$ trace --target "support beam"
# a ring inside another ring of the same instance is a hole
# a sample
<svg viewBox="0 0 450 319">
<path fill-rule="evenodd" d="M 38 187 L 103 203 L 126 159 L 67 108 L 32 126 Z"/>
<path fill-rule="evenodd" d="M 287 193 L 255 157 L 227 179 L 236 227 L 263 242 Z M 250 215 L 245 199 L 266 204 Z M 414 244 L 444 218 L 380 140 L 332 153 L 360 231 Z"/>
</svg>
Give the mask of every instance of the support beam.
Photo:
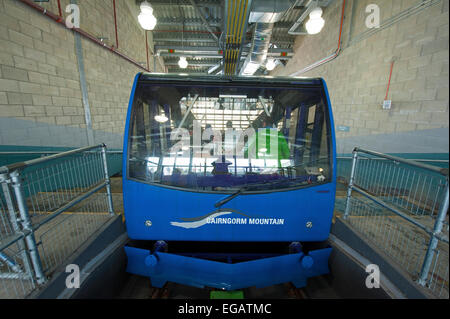
<svg viewBox="0 0 450 319">
<path fill-rule="evenodd" d="M 175 6 L 173 5 L 184 7 L 192 7 L 192 3 L 188 0 L 179 0 L 175 3 L 170 1 L 164 0 L 151 0 L 151 5 L 154 7 Z M 197 0 L 196 4 L 200 7 L 220 8 L 222 7 L 221 2 L 220 0 Z"/>
<path fill-rule="evenodd" d="M 195 1 L 196 0 L 190 0 L 190 2 L 194 8 L 197 13 L 200 17 L 205 27 L 210 33 L 210 34 L 215 40 L 220 47 L 220 43 L 219 39 L 214 33 L 209 24 L 209 23 L 204 16 L 200 9 L 197 5 Z"/>
<path fill-rule="evenodd" d="M 164 57 L 178 57 L 183 56 L 187 58 L 198 58 L 217 59 L 222 59 L 223 56 L 220 54 L 216 53 L 187 53 L 179 52 L 171 53 L 165 52 L 161 52 L 160 51 L 159 56 Z"/>
<path fill-rule="evenodd" d="M 174 50 L 180 52 L 217 52 L 221 50 L 218 46 L 184 46 L 164 45 L 155 45 L 154 47 L 156 52 L 166 50 Z"/>
<path fill-rule="evenodd" d="M 208 63 L 189 61 L 188 66 L 195 67 L 208 67 L 215 66 L 218 64 L 216 63 Z M 171 61 L 169 62 L 165 62 L 165 65 L 168 66 L 178 66 L 178 62 L 176 61 Z"/>
<path fill-rule="evenodd" d="M 167 26 L 180 26 L 184 23 L 182 18 L 158 18 L 158 22 L 157 25 L 160 26 L 162 25 Z M 184 24 L 184 26 L 201 26 L 203 25 L 203 21 L 199 18 L 192 18 L 188 19 L 185 19 Z M 222 26 L 222 22 L 218 19 L 214 19 L 208 22 L 208 24 L 212 27 L 220 27 Z"/>
<path fill-rule="evenodd" d="M 215 46 L 183 46 L 161 45 L 155 45 L 154 47 L 156 52 L 167 50 L 171 49 L 179 52 L 218 52 L 222 50 L 219 47 Z M 282 54 L 280 53 L 285 52 L 288 54 L 292 54 L 294 53 L 292 48 L 270 48 L 268 52 L 270 54 Z M 248 49 L 243 51 L 244 53 L 249 51 L 248 50 Z"/>
<path fill-rule="evenodd" d="M 208 53 L 187 53 L 179 52 L 171 53 L 165 52 L 161 52 L 160 51 L 159 56 L 163 57 L 178 57 L 183 56 L 189 58 L 195 58 L 216 59 L 221 59 L 224 57 L 220 54 Z M 282 60 L 290 60 L 292 57 L 292 55 L 282 56 L 280 56 L 280 53 L 268 53 L 268 55 L 267 56 L 275 59 Z M 245 58 L 248 53 L 248 51 L 244 51 L 241 57 L 241 60 Z"/>
<path fill-rule="evenodd" d="M 176 43 L 176 45 L 181 45 L 182 41 L 181 40 L 181 36 L 180 38 L 172 37 L 154 37 L 153 40 L 155 42 L 165 42 Z M 207 43 L 211 44 L 216 42 L 215 40 L 211 38 L 194 37 L 192 38 L 184 38 L 184 43 L 189 42 L 203 43 Z M 276 40 L 272 39 L 271 42 L 272 43 L 278 46 L 294 45 L 295 41 L 295 39 L 290 40 L 288 39 L 284 39 Z"/>
<path fill-rule="evenodd" d="M 213 43 L 217 42 L 213 39 L 209 38 L 185 38 L 182 40 L 186 43 L 187 42 L 208 43 Z M 181 38 L 165 37 L 154 37 L 153 40 L 155 42 L 173 42 L 177 43 L 177 42 L 181 44 L 182 41 Z"/>
</svg>

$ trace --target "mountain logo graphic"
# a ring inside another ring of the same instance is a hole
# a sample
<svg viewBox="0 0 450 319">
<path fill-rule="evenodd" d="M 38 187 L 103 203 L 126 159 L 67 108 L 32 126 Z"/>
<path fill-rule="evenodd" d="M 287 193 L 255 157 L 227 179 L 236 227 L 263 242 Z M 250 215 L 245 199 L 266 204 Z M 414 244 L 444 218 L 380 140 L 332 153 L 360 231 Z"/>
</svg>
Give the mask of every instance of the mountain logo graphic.
<svg viewBox="0 0 450 319">
<path fill-rule="evenodd" d="M 220 209 L 203 216 L 191 218 L 180 218 L 181 222 L 175 221 L 170 222 L 171 226 L 179 227 L 187 229 L 193 229 L 201 227 L 208 224 L 231 225 L 284 225 L 284 219 L 268 218 L 255 218 L 244 214 L 236 210 L 232 209 Z M 236 214 L 241 215 L 238 217 L 224 217 L 231 215 Z"/>
</svg>

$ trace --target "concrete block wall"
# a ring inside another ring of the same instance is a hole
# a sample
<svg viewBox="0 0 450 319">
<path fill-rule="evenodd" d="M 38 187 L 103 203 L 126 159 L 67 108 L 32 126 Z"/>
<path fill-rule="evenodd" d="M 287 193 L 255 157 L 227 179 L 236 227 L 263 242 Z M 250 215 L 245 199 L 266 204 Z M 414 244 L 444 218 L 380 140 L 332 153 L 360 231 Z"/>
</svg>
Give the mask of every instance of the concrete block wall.
<svg viewBox="0 0 450 319">
<path fill-rule="evenodd" d="M 86 123 L 75 46 L 74 33 L 16 0 L 0 0 L 0 145 L 53 146 L 68 146 L 75 147 L 87 145 Z M 105 143 L 114 148 L 121 148 L 127 108 L 134 76 L 142 70 L 111 52 L 100 47 L 87 39 L 81 38 L 89 102 L 95 143 Z M 138 9 L 134 3 L 126 0 L 116 0 L 118 24 L 119 51 L 139 62 L 146 64 L 145 34 L 137 22 Z M 116 45 L 114 26 L 113 7 L 111 0 L 86 0 L 78 2 L 80 10 L 80 27 L 94 36 L 104 38 L 107 45 Z M 154 57 L 150 54 L 150 70 L 162 73 L 164 66 L 160 60 L 153 62 Z M 52 0 L 47 3 L 39 3 L 48 10 L 58 14 L 57 2 Z M 64 17 L 68 15 L 64 10 L 71 1 L 61 0 Z M 149 45 L 152 53 L 151 34 L 149 31 Z"/>
<path fill-rule="evenodd" d="M 351 129 L 347 132 L 337 130 L 338 153 L 349 153 L 355 145 L 389 153 L 448 153 L 449 101 L 449 32 L 449 1 L 435 1 L 435 4 L 399 21 L 368 36 L 365 21 L 368 14 L 365 10 L 368 4 L 378 4 L 381 15 L 381 25 L 420 4 L 423 0 L 346 0 L 345 17 L 342 36 L 342 52 L 336 59 L 301 75 L 309 77 L 323 77 L 327 83 L 333 108 L 336 127 L 347 126 Z M 295 57 L 284 66 L 278 66 L 270 75 L 290 75 L 296 70 L 300 70 L 333 53 L 337 47 L 342 5 L 342 0 L 337 0 L 324 10 L 325 27 L 319 35 L 298 36 L 295 43 Z M 394 59 L 394 66 L 388 99 L 392 100 L 392 110 L 383 110 L 382 105 L 387 89 L 391 63 Z"/>
</svg>

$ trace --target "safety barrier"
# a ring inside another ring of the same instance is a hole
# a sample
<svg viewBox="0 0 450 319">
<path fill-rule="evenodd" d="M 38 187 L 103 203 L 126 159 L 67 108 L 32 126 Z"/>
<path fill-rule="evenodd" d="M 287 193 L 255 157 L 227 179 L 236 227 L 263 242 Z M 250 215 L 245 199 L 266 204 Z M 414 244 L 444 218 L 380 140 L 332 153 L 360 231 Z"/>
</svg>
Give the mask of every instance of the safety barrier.
<svg viewBox="0 0 450 319">
<path fill-rule="evenodd" d="M 54 271 L 89 238 L 114 215 L 113 205 L 106 156 L 106 146 L 102 144 L 61 153 L 0 167 L 0 298 L 24 298 L 37 287 L 45 283 Z"/>
<path fill-rule="evenodd" d="M 356 148 L 353 153 L 344 217 L 355 229 L 389 256 L 411 275 L 412 279 L 428 289 L 435 296 L 439 298 L 448 298 L 449 265 L 448 244 L 448 224 L 449 186 L 448 169 L 367 150 Z"/>
<path fill-rule="evenodd" d="M 12 150 L 18 147 L 13 147 L 3 146 L 0 150 L 0 166 L 5 166 L 14 163 L 20 162 L 27 161 L 38 158 L 53 155 L 72 150 L 71 148 L 59 148 L 56 150 L 33 150 L 33 148 L 27 148 L 24 150 Z M 108 170 L 110 176 L 116 175 L 121 173 L 122 169 L 122 158 L 123 152 L 120 150 L 107 150 L 107 154 Z"/>
</svg>

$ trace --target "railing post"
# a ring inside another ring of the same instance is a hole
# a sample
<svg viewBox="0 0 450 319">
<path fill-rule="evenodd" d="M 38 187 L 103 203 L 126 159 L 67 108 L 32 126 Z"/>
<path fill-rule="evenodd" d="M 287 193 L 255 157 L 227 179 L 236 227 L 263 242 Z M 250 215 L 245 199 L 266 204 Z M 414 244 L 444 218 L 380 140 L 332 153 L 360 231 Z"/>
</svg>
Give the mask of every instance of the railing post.
<svg viewBox="0 0 450 319">
<path fill-rule="evenodd" d="M 15 194 L 20 215 L 20 222 L 22 229 L 30 232 L 25 238 L 31 260 L 34 270 L 36 278 L 38 284 L 42 284 L 46 282 L 46 278 L 43 271 L 41 262 L 35 239 L 34 232 L 25 199 L 22 189 L 22 183 L 19 172 L 17 170 L 10 174 L 12 182 L 12 186 Z"/>
<path fill-rule="evenodd" d="M 7 174 L 0 174 L 0 182 L 8 211 L 9 216 L 9 220 L 13 228 L 14 232 L 19 233 L 21 230 L 17 218 L 16 212 L 14 208 L 14 204 L 12 195 L 8 184 L 12 181 L 9 179 Z M 28 254 L 25 241 L 22 239 L 18 241 L 18 246 L 21 251 L 22 258 L 24 265 L 25 271 L 32 283 L 34 284 L 34 277 L 32 273 L 32 270 L 30 258 Z M 16 269 L 16 271 L 20 269 Z"/>
<path fill-rule="evenodd" d="M 107 148 L 105 144 L 103 144 L 102 147 L 102 154 L 104 170 L 106 186 L 107 195 L 108 199 L 109 212 L 113 217 L 114 213 L 111 188 L 109 175 L 108 173 L 107 160 L 107 156 L 106 152 Z"/>
<path fill-rule="evenodd" d="M 430 241 L 424 261 L 422 267 L 421 272 L 419 276 L 418 283 L 423 286 L 425 286 L 427 282 L 427 278 L 430 270 L 434 254 L 435 248 L 436 250 L 438 244 L 438 240 L 437 236 L 441 233 L 443 227 L 444 221 L 448 212 L 449 202 L 449 182 L 447 176 L 446 191 L 445 189 L 444 199 L 440 208 L 434 227 L 433 234 L 431 237 Z"/>
<path fill-rule="evenodd" d="M 347 219 L 349 215 L 350 211 L 350 203 L 352 192 L 355 177 L 357 161 L 358 157 L 358 151 L 356 148 L 353 150 L 352 163 L 350 178 L 347 193 L 346 206 L 344 215 L 344 219 Z"/>
</svg>

